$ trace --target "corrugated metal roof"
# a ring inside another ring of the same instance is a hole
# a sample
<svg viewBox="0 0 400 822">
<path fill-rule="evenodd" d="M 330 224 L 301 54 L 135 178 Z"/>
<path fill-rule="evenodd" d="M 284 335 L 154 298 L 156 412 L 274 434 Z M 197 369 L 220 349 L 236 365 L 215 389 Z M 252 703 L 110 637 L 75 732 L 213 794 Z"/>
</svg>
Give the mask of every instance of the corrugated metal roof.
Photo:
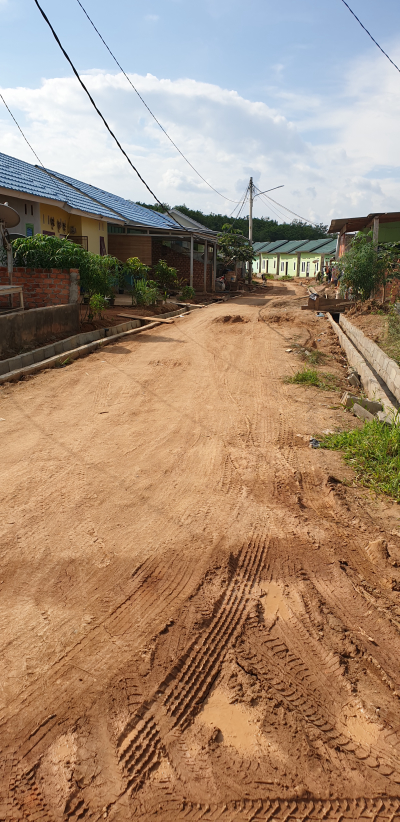
<svg viewBox="0 0 400 822">
<path fill-rule="evenodd" d="M 300 251 L 303 246 L 307 243 L 307 240 L 294 240 L 292 241 L 286 241 L 286 243 L 279 248 L 279 252 L 283 254 L 289 254 L 297 252 L 295 251 Z"/>
<path fill-rule="evenodd" d="M 136 223 L 150 227 L 159 228 L 180 228 L 181 226 L 166 214 L 162 214 L 158 212 L 147 209 L 121 197 L 63 174 L 49 170 L 51 174 L 56 176 L 60 180 L 68 183 L 76 188 L 85 195 L 101 202 L 104 206 L 114 210 L 123 217 L 126 221 Z"/>
<path fill-rule="evenodd" d="M 264 250 L 265 246 L 270 244 L 269 243 L 268 241 L 264 241 L 262 242 L 257 242 L 253 243 L 253 250 L 255 254 L 259 253 L 262 250 Z"/>
<path fill-rule="evenodd" d="M 262 253 L 271 253 L 281 246 L 282 245 L 287 243 L 289 241 L 285 240 L 277 240 L 279 241 L 274 241 L 268 242 L 265 244 L 263 244 Z"/>
<path fill-rule="evenodd" d="M 307 252 L 311 253 L 314 251 L 320 253 L 330 253 L 336 251 L 336 239 L 323 238 L 316 240 L 291 240 L 293 241 L 283 240 L 270 242 L 264 245 L 260 243 L 254 243 L 252 247 L 261 246 L 256 253 L 293 254 Z"/>
<path fill-rule="evenodd" d="M 75 191 L 64 183 L 49 176 L 46 172 L 35 166 L 13 157 L 0 153 L 0 186 L 6 188 L 43 198 L 52 199 L 66 203 L 72 208 L 109 219 L 118 219 L 108 208 L 95 203 L 83 194 Z"/>
<path fill-rule="evenodd" d="M 326 239 L 328 240 L 310 241 L 301 249 L 302 253 L 310 253 L 314 252 L 319 254 L 323 254 L 330 253 L 336 251 L 336 239 Z"/>
</svg>

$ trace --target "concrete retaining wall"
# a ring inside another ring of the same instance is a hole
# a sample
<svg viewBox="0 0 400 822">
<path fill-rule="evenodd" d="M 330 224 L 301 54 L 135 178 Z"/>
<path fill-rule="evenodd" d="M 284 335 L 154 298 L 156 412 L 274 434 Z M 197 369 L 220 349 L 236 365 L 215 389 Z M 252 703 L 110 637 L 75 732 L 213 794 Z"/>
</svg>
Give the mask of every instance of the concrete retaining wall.
<svg viewBox="0 0 400 822">
<path fill-rule="evenodd" d="M 0 315 L 0 357 L 11 357 L 15 355 L 26 347 L 36 343 L 38 347 L 50 337 L 58 337 L 64 333 L 65 337 L 79 333 L 79 304 L 59 305 Z"/>
<path fill-rule="evenodd" d="M 366 395 L 369 399 L 381 402 L 387 414 L 396 414 L 397 410 L 387 397 L 381 386 L 361 354 L 355 347 L 350 339 L 333 319 L 330 314 L 326 314 L 333 329 L 337 335 L 341 346 L 345 353 L 349 363 L 357 372 L 361 379 L 363 390 Z"/>
<path fill-rule="evenodd" d="M 368 361 L 376 372 L 384 381 L 396 399 L 400 402 L 400 369 L 396 362 L 387 356 L 378 345 L 364 335 L 362 331 L 351 323 L 342 313 L 340 316 L 340 325 L 348 337 L 360 352 Z"/>
<path fill-rule="evenodd" d="M 103 339 L 125 333 L 136 328 L 140 328 L 142 324 L 147 325 L 146 321 L 132 320 L 113 327 L 74 335 L 60 341 L 8 359 L 0 361 L 0 376 L 7 376 L 7 374 L 67 353 L 87 345 Z M 160 315 L 160 319 L 165 319 L 187 313 L 188 309 L 182 308 L 179 310 Z M 158 315 L 153 318 L 157 323 Z M 66 306 L 66 308 L 73 308 L 73 306 Z"/>
</svg>

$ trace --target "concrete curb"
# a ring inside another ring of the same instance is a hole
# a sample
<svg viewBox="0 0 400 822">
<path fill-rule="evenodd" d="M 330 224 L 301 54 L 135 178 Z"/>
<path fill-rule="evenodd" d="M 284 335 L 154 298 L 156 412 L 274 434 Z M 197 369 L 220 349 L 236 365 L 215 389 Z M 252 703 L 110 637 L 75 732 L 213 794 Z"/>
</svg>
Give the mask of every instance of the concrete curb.
<svg viewBox="0 0 400 822">
<path fill-rule="evenodd" d="M 390 415 L 397 415 L 397 410 L 387 397 L 381 386 L 363 357 L 340 327 L 333 319 L 329 312 L 326 315 L 333 329 L 338 336 L 341 347 L 345 351 L 348 361 L 355 369 L 360 376 L 365 394 L 372 400 L 381 402 L 384 407 L 385 412 Z"/>
<path fill-rule="evenodd" d="M 340 324 L 347 336 L 366 359 L 388 387 L 396 399 L 400 402 L 400 369 L 396 362 L 392 359 L 374 342 L 367 337 L 362 331 L 351 323 L 342 313 L 340 316 Z"/>
</svg>

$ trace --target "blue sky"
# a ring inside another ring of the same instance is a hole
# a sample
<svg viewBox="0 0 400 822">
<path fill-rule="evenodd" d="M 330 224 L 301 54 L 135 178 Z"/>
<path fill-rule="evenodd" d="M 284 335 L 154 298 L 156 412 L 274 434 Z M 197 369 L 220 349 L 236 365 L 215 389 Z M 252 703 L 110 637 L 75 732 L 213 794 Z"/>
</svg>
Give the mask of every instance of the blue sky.
<svg viewBox="0 0 400 822">
<path fill-rule="evenodd" d="M 398 141 L 400 110 L 400 76 L 367 37 L 340 0 L 248 0 L 198 0 L 196 4 L 181 0 L 151 0 L 145 4 L 130 0 L 85 0 L 84 4 L 119 59 L 164 125 L 201 173 L 227 197 L 238 199 L 251 172 L 262 188 L 284 183 L 277 200 L 312 220 L 328 222 L 329 217 L 400 208 L 396 187 L 399 179 Z M 2 15 L 1 86 L 5 97 L 45 164 L 135 199 L 149 200 L 82 95 L 66 61 L 53 40 L 32 0 L 0 0 Z M 224 211 L 235 206 L 209 191 L 170 147 L 126 84 L 75 0 L 58 3 L 41 2 L 80 72 L 85 76 L 93 94 L 134 161 L 160 197 L 172 204 L 186 203 L 204 210 Z M 400 3 L 396 0 L 351 0 L 351 6 L 383 46 L 400 65 Z M 0 150 L 35 162 L 1 106 L 0 111 Z M 281 218 L 281 212 L 259 201 L 255 212 Z"/>
</svg>

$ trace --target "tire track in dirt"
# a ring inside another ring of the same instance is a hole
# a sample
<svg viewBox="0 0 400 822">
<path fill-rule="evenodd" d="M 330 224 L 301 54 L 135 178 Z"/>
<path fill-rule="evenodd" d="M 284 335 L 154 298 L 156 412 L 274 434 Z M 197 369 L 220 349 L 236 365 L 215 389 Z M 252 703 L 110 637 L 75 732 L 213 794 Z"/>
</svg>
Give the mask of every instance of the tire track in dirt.
<svg viewBox="0 0 400 822">
<path fill-rule="evenodd" d="M 166 727 L 167 733 L 172 733 L 175 729 L 184 730 L 200 707 L 219 672 L 224 655 L 237 634 L 246 616 L 251 594 L 266 554 L 267 544 L 265 536 L 252 539 L 240 552 L 236 570 L 219 605 L 218 610 L 207 631 L 188 648 L 185 654 L 159 686 L 151 704 L 146 703 L 126 727 L 119 740 L 119 760 L 125 776 L 127 789 L 138 788 L 159 757 L 162 740 L 157 725 Z"/>
<path fill-rule="evenodd" d="M 383 797 L 371 800 L 361 798 L 355 799 L 307 800 L 260 799 L 258 800 L 246 799 L 217 805 L 213 804 L 171 801 L 161 805 L 145 808 L 146 820 L 174 819 L 189 822 L 237 822 L 292 822 L 351 822 L 358 820 L 366 822 L 397 822 L 400 817 L 400 801 L 396 798 Z"/>
</svg>

